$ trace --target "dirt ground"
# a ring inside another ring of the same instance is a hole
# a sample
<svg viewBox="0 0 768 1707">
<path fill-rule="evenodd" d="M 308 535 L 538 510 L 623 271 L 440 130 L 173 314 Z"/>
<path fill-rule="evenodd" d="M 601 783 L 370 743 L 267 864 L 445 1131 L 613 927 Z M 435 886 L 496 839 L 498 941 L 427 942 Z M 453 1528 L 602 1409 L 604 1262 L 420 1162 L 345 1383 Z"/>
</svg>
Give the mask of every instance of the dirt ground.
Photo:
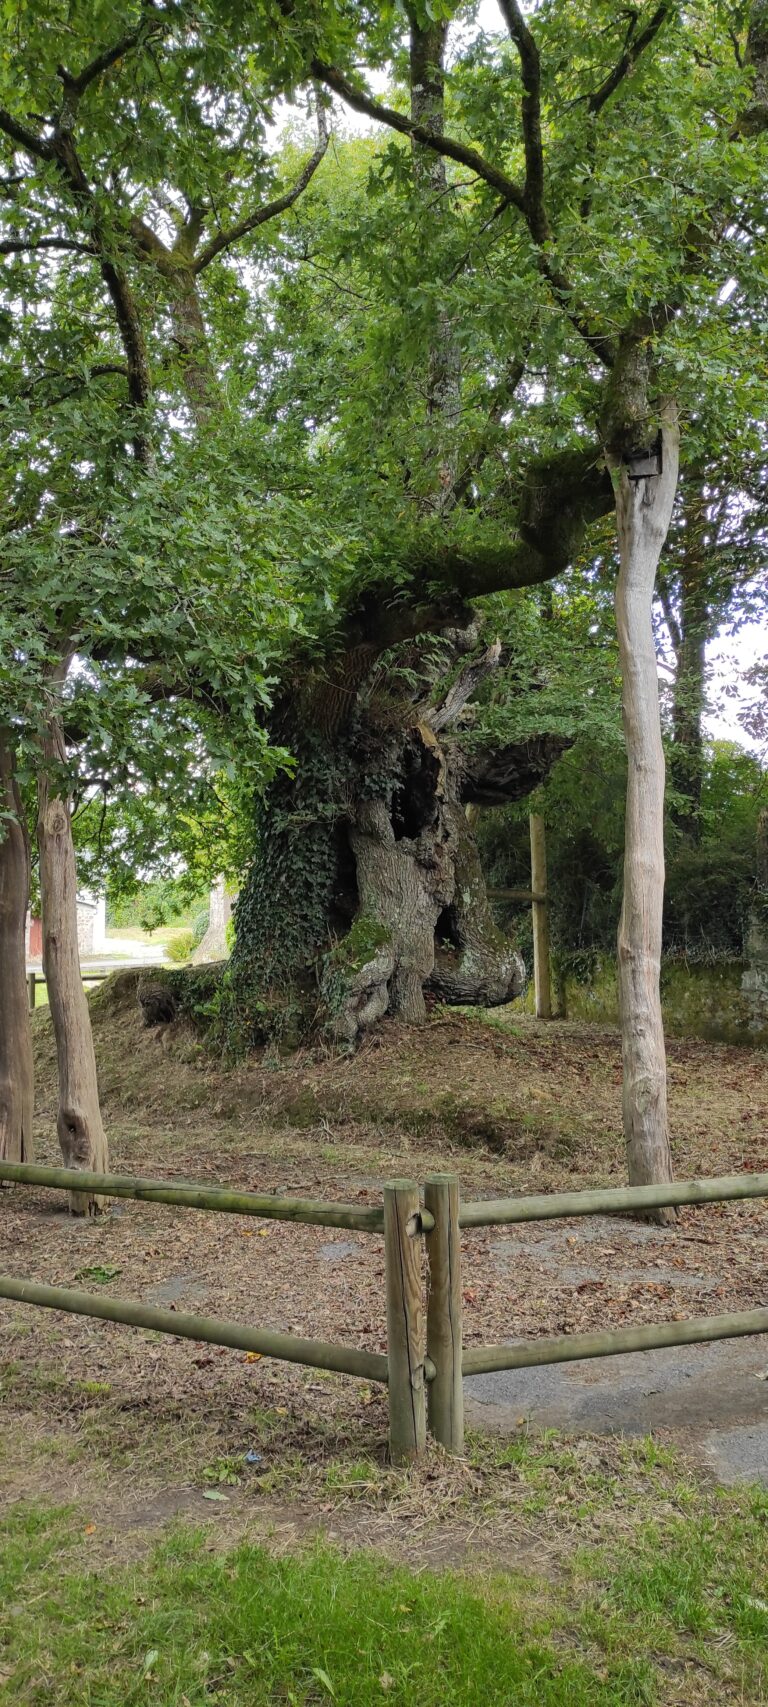
<svg viewBox="0 0 768 1707">
<path fill-rule="evenodd" d="M 91 1001 L 113 1170 L 377 1204 L 384 1180 L 448 1169 L 459 1172 L 465 1196 L 509 1194 L 624 1182 L 619 1110 L 620 1056 L 617 1035 L 581 1025 L 436 1014 L 419 1034 L 387 1025 L 353 1057 L 307 1054 L 224 1071 L 188 1032 L 147 1032 L 135 1004 L 135 973 L 118 974 Z M 180 1509 L 234 1521 L 243 1501 L 242 1478 L 228 1482 L 228 1467 L 256 1453 L 246 1480 L 260 1495 L 262 1519 L 279 1529 L 323 1520 L 317 1477 L 305 1513 L 284 1505 L 315 1465 L 325 1489 L 334 1466 L 385 1455 L 386 1415 L 381 1391 L 357 1381 L 145 1332 L 7 1303 L 0 1306 L 5 1433 L 0 1500 L 87 1489 L 126 1537 Z M 2 1203 L 6 1271 L 20 1277 L 134 1297 L 156 1304 L 384 1350 L 383 1242 L 380 1238 L 123 1201 L 91 1223 L 70 1218 L 57 1194 L 24 1188 L 6 1193 Z M 623 1220 L 469 1231 L 462 1244 L 465 1338 L 468 1344 L 749 1309 L 767 1301 L 766 1208 L 759 1202 L 683 1211 L 675 1229 L 642 1229 Z M 671 1132 L 679 1177 L 768 1168 L 768 1078 L 764 1053 L 690 1042 L 669 1045 Z M 35 1016 L 37 1068 L 37 1160 L 56 1160 L 54 1055 L 48 1015 Z M 467 1468 L 448 1477 L 448 1506 Z"/>
</svg>

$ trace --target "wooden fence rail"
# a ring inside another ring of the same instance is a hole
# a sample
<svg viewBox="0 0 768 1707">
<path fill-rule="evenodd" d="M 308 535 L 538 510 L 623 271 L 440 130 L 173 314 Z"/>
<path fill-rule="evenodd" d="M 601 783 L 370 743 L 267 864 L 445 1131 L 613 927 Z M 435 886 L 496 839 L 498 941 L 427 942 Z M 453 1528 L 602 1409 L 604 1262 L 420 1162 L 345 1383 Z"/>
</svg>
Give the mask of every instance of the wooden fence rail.
<svg viewBox="0 0 768 1707">
<path fill-rule="evenodd" d="M 0 1182 L 79 1190 L 165 1204 L 384 1235 L 387 1332 L 387 1355 L 210 1318 L 160 1310 L 137 1302 L 46 1286 L 13 1277 L 0 1277 L 0 1296 L 22 1303 L 114 1321 L 381 1381 L 388 1385 L 391 1453 L 396 1462 L 412 1460 L 425 1449 L 427 1430 L 451 1452 L 463 1452 L 463 1376 L 768 1333 L 768 1309 L 491 1346 L 462 1347 L 461 1229 L 593 1214 L 635 1213 L 665 1205 L 702 1204 L 768 1196 L 768 1173 L 679 1182 L 659 1187 L 622 1188 L 461 1203 L 458 1176 L 438 1174 L 427 1179 L 422 1207 L 418 1185 L 400 1179 L 383 1187 L 383 1208 L 268 1196 L 224 1188 L 0 1162 Z M 422 1236 L 428 1261 L 427 1308 L 424 1320 Z"/>
<path fill-rule="evenodd" d="M 163 966 L 164 962 L 127 962 L 109 969 L 90 972 L 81 970 L 81 980 L 83 984 L 101 982 L 112 976 L 114 971 L 131 969 L 142 970 L 156 969 Z M 30 1012 L 34 1012 L 36 1005 L 36 985 L 44 986 L 47 982 L 44 971 L 31 970 L 27 972 L 28 1007 Z"/>
<path fill-rule="evenodd" d="M 29 1163 L 12 1163 L 1 1161 L 0 1182 L 24 1184 L 193 1208 L 206 1211 L 241 1214 L 277 1221 L 289 1221 L 373 1233 L 384 1232 L 384 1216 L 381 1208 L 258 1194 L 226 1188 L 148 1178 L 96 1173 L 61 1167 L 47 1167 Z"/>
<path fill-rule="evenodd" d="M 768 1333 L 768 1309 L 711 1316 L 661 1324 L 649 1324 L 608 1332 L 583 1333 L 553 1338 L 543 1338 L 526 1344 L 471 1347 L 464 1351 L 462 1361 L 463 1373 L 467 1375 L 617 1355 L 660 1348 L 710 1342 L 722 1339 Z"/>
<path fill-rule="evenodd" d="M 463 1228 L 511 1224 L 550 1219 L 602 1214 L 637 1213 L 662 1207 L 692 1205 L 768 1196 L 768 1172 L 674 1182 L 658 1186 L 611 1188 L 504 1199 L 488 1199 L 463 1204 L 459 1211 L 459 1225 Z"/>
<path fill-rule="evenodd" d="M 210 1318 L 163 1310 L 136 1302 L 40 1284 L 0 1275 L 0 1296 L 19 1302 L 139 1327 L 197 1341 L 255 1352 L 268 1357 L 348 1374 L 387 1383 L 387 1355 L 280 1332 L 251 1328 L 220 1318 Z"/>
<path fill-rule="evenodd" d="M 267 1356 L 380 1381 L 388 1385 L 391 1455 L 396 1462 L 405 1462 L 425 1449 L 424 1386 L 433 1368 L 421 1350 L 422 1330 L 421 1300 L 422 1282 L 421 1237 L 434 1221 L 420 1206 L 419 1186 L 400 1180 L 385 1188 L 382 1208 L 278 1197 L 213 1187 L 0 1161 L 0 1183 L 80 1191 L 221 1213 L 252 1215 L 276 1221 L 345 1228 L 384 1236 L 387 1297 L 388 1349 L 387 1355 L 225 1321 L 161 1310 L 138 1302 L 48 1286 L 13 1277 L 0 1277 L 0 1295 L 18 1302 L 123 1323 L 201 1341 L 254 1351 Z"/>
</svg>

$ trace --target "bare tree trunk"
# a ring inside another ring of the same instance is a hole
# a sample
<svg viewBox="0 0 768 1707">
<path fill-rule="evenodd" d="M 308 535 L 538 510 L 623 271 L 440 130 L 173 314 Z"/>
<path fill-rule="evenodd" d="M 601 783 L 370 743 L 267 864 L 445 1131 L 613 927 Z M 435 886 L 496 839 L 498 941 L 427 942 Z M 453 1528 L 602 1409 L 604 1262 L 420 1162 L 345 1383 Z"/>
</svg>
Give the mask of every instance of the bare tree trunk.
<svg viewBox="0 0 768 1707">
<path fill-rule="evenodd" d="M 0 731 L 0 921 L 0 1159 L 15 1162 L 33 1159 L 33 1069 L 26 976 L 25 929 L 29 890 L 29 850 L 22 806 L 13 772 L 13 754 L 9 743 Z"/>
<path fill-rule="evenodd" d="M 624 466 L 620 468 L 616 497 L 620 568 L 616 590 L 616 616 L 623 689 L 622 700 L 628 767 L 623 900 L 618 936 L 618 975 L 623 1057 L 623 1118 L 631 1184 L 664 1183 L 673 1177 L 667 1125 L 666 1060 L 659 987 L 664 883 L 664 801 L 665 771 L 660 719 L 657 668 L 652 622 L 652 604 L 656 571 L 670 523 L 677 481 L 679 440 L 675 413 L 669 410 L 662 434 L 662 473 L 632 480 Z M 661 1221 L 674 1221 L 674 1211 L 662 1210 L 656 1214 Z"/>
<path fill-rule="evenodd" d="M 65 760 L 65 744 L 60 724 L 55 715 L 49 718 L 43 743 L 43 761 L 38 788 L 38 838 L 43 924 L 43 961 L 58 1059 L 59 1099 L 57 1130 L 64 1161 L 68 1167 L 104 1172 L 109 1168 L 108 1146 L 101 1119 L 94 1049 L 88 1007 L 81 975 L 77 934 L 77 882 L 69 803 L 58 791 L 56 772 Z M 104 1200 L 85 1193 L 71 1193 L 70 1206 L 74 1214 L 94 1214 L 102 1207 Z M 67 669 L 64 664 L 57 683 L 63 681 Z"/>
</svg>

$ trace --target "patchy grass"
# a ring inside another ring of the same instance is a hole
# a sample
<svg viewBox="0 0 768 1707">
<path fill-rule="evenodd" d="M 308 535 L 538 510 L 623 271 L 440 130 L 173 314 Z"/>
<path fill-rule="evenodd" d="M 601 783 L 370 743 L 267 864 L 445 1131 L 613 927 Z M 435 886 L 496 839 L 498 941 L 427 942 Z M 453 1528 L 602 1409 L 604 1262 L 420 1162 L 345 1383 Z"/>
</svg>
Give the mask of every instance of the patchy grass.
<svg viewBox="0 0 768 1707">
<path fill-rule="evenodd" d="M 0 1599 L 4 1608 L 0 1654 L 0 1698 L 34 1707 L 81 1702 L 103 1707 L 146 1701 L 183 1704 L 336 1703 L 359 1707 L 384 1701 L 418 1707 L 650 1707 L 707 1702 L 752 1704 L 765 1701 L 768 1606 L 760 1593 L 768 1567 L 768 1494 L 724 1495 L 703 1502 L 688 1490 L 684 1512 L 663 1507 L 656 1517 L 628 1532 L 621 1525 L 604 1548 L 578 1551 L 557 1578 L 517 1567 L 475 1578 L 449 1570 L 405 1571 L 373 1552 L 344 1553 L 316 1539 L 286 1553 L 274 1544 L 223 1546 L 202 1530 L 175 1530 L 143 1561 L 141 1573 L 105 1567 L 92 1551 L 98 1528 L 84 1510 L 53 1511 L 21 1504 L 0 1527 Z M 527 1443 L 515 1461 L 525 1480 L 556 1475 L 566 1488 L 577 1470 L 560 1442 Z M 362 1490 L 374 1466 L 349 1464 L 346 1489 Z"/>
</svg>

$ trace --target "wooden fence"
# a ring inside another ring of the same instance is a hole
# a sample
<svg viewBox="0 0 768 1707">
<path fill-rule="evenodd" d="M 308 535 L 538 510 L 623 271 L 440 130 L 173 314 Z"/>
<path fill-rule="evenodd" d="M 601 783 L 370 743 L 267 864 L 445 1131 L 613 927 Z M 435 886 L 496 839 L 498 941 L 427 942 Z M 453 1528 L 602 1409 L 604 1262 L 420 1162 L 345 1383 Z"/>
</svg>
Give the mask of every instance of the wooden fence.
<svg viewBox="0 0 768 1707">
<path fill-rule="evenodd" d="M 81 980 L 83 984 L 97 984 L 111 977 L 117 971 L 133 970 L 142 971 L 154 971 L 166 969 L 170 963 L 159 961 L 149 962 L 127 961 L 105 970 L 81 970 Z M 44 971 L 31 970 L 27 972 L 28 1006 L 30 1012 L 34 1012 L 36 1005 L 36 987 L 45 985 L 47 981 Z"/>
<path fill-rule="evenodd" d="M 452 1453 L 463 1451 L 463 1379 L 466 1375 L 682 1345 L 768 1332 L 768 1309 L 501 1345 L 464 1347 L 462 1321 L 461 1230 L 583 1215 L 636 1213 L 662 1207 L 768 1197 L 768 1173 L 681 1182 L 660 1186 L 599 1190 L 461 1203 L 459 1177 L 440 1173 L 427 1179 L 423 1194 L 415 1183 L 399 1179 L 384 1186 L 381 1208 L 262 1195 L 233 1189 L 0 1162 L 0 1182 L 93 1192 L 102 1195 L 384 1235 L 387 1351 L 381 1353 L 212 1318 L 166 1311 L 137 1302 L 49 1286 L 0 1275 L 0 1298 L 122 1323 L 380 1381 L 388 1386 L 390 1448 L 394 1462 L 408 1461 L 426 1449 L 427 1430 Z M 425 1312 L 423 1244 L 426 1252 L 428 1275 Z"/>
</svg>

